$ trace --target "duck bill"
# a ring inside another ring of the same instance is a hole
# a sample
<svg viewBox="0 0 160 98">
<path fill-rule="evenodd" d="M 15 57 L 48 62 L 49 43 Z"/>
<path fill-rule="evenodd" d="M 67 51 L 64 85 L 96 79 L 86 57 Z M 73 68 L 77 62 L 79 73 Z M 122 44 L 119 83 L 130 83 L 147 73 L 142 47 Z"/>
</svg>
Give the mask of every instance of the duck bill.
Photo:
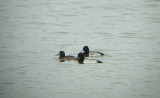
<svg viewBox="0 0 160 98">
<path fill-rule="evenodd" d="M 59 53 L 54 56 L 59 56 L 60 54 Z"/>
<path fill-rule="evenodd" d="M 83 50 L 79 52 L 81 52 L 82 53 L 86 51 Z"/>
</svg>

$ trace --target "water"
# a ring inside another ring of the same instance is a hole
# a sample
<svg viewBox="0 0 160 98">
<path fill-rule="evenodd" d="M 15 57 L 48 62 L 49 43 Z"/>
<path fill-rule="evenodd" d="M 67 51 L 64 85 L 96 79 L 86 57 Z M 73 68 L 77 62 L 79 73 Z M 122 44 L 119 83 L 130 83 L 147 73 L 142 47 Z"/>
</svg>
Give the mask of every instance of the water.
<svg viewBox="0 0 160 98">
<path fill-rule="evenodd" d="M 94 0 L 26 0 L 23 1 L 19 0 L 1 0 L 0 7 L 0 98 L 160 98 L 160 84 L 160 27 L 159 29 L 160 21 L 160 0 L 100 0 L 102 1 Z M 75 61 L 60 63 L 56 55 L 60 50 L 64 50 L 67 55 L 72 55 L 76 56 L 82 49 L 86 45 L 90 46 L 90 50 L 99 51 L 105 53 L 105 57 L 93 58 L 98 59 L 104 62 L 103 64 L 79 64 Z"/>
</svg>

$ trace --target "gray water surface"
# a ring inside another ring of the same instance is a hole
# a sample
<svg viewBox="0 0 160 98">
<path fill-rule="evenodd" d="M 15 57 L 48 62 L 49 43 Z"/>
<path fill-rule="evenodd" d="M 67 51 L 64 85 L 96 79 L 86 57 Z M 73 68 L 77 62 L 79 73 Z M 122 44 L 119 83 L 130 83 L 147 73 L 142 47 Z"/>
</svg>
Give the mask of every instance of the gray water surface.
<svg viewBox="0 0 160 98">
<path fill-rule="evenodd" d="M 160 26 L 160 0 L 0 0 L 0 98 L 160 98 Z M 94 59 L 98 59 L 104 62 L 103 64 L 79 64 L 75 61 L 63 62 L 59 62 L 58 57 L 56 55 L 60 50 L 64 50 L 66 54 L 76 56 L 82 49 L 86 45 L 90 46 L 90 50 L 103 52 L 106 55 L 102 57 L 91 57 Z"/>
</svg>

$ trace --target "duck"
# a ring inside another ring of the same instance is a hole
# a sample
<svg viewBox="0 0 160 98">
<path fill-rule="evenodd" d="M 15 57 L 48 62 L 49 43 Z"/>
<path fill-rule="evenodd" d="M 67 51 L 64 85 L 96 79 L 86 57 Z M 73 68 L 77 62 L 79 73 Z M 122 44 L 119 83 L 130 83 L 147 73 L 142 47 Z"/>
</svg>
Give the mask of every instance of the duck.
<svg viewBox="0 0 160 98">
<path fill-rule="evenodd" d="M 81 64 L 89 64 L 100 63 L 104 63 L 102 61 L 94 59 L 85 59 L 85 57 L 84 53 L 79 53 L 78 56 L 78 63 Z"/>
<path fill-rule="evenodd" d="M 104 54 L 100 52 L 93 51 L 89 51 L 89 47 L 88 46 L 84 46 L 83 49 L 84 52 L 83 52 L 86 58 L 87 57 L 97 57 L 105 55 Z"/>
<path fill-rule="evenodd" d="M 72 56 L 65 56 L 65 52 L 64 51 L 60 51 L 58 55 L 59 55 L 59 57 L 60 61 L 64 62 L 66 59 L 67 61 L 74 60 L 78 60 L 76 57 Z"/>
</svg>

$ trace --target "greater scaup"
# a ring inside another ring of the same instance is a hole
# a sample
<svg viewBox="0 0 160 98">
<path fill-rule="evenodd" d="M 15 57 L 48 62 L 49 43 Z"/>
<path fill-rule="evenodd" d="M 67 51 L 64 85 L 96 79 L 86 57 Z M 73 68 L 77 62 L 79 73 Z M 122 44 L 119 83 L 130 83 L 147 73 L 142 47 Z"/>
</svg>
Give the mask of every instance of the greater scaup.
<svg viewBox="0 0 160 98">
<path fill-rule="evenodd" d="M 89 63 L 93 64 L 94 63 L 103 63 L 103 62 L 98 60 L 92 59 L 85 59 L 84 53 L 79 53 L 78 56 L 78 63 L 82 64 Z"/>
<path fill-rule="evenodd" d="M 88 56 L 94 57 L 103 56 L 104 54 L 100 52 L 90 51 L 89 52 L 89 47 L 88 46 L 84 46 L 83 49 L 84 52 L 83 52 L 85 56 L 86 57 L 90 57 Z"/>
<path fill-rule="evenodd" d="M 70 61 L 71 60 L 79 60 L 73 56 L 65 56 L 65 52 L 64 51 L 60 51 L 59 53 L 59 57 L 60 61 L 64 61 L 63 62 L 66 60 Z"/>
</svg>

